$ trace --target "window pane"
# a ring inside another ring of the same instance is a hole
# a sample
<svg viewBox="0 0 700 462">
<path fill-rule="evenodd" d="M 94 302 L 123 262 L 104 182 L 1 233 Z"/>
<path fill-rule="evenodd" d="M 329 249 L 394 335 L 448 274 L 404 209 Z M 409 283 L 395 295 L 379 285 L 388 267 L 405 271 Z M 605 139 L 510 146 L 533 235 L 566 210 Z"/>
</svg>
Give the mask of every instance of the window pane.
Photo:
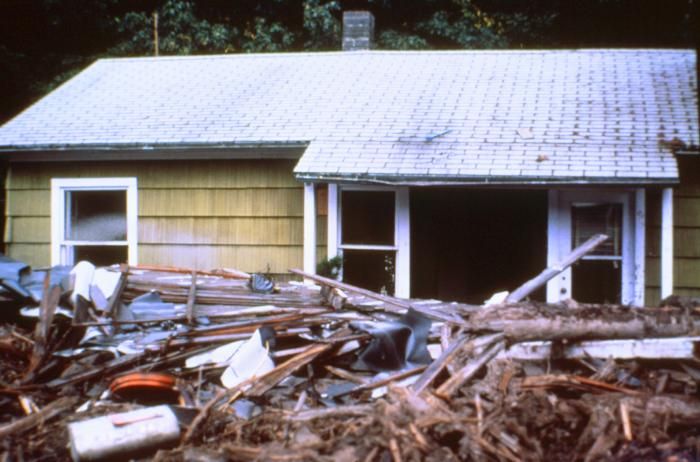
<svg viewBox="0 0 700 462">
<path fill-rule="evenodd" d="M 394 245 L 395 200 L 394 191 L 342 191 L 342 244 L 389 245 Z"/>
<path fill-rule="evenodd" d="M 610 238 L 602 243 L 592 252 L 588 255 L 609 256 L 621 256 L 622 208 L 621 204 L 603 204 L 599 205 L 574 205 L 572 211 L 572 248 L 577 247 L 594 235 L 600 233 L 605 234 Z"/>
<path fill-rule="evenodd" d="M 127 236 L 126 209 L 126 190 L 108 191 L 91 191 L 68 191 L 66 199 L 67 208 L 66 227 L 66 238 L 70 240 L 95 241 L 125 241 Z"/>
<path fill-rule="evenodd" d="M 377 292 L 385 291 L 388 294 L 394 294 L 394 282 L 395 252 L 360 250 L 343 250 L 343 281 L 363 288 Z"/>
<path fill-rule="evenodd" d="M 128 259 L 127 250 L 127 246 L 74 246 L 74 263 L 85 260 L 97 266 L 108 266 L 119 263 L 126 263 Z"/>
</svg>

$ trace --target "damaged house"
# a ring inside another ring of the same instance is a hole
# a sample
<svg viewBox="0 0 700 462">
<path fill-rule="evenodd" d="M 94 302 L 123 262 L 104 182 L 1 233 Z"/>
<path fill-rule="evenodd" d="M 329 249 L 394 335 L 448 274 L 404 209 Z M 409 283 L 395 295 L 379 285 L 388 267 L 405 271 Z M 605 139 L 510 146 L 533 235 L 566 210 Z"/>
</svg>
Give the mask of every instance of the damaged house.
<svg viewBox="0 0 700 462">
<path fill-rule="evenodd" d="M 319 261 L 343 254 L 343 280 L 378 291 L 383 289 L 398 296 L 482 301 L 495 291 L 514 288 L 599 231 L 611 237 L 602 247 L 548 283 L 540 299 L 649 305 L 672 293 L 700 296 L 700 178 L 696 54 L 690 50 L 615 50 L 383 51 L 357 50 L 370 42 L 348 38 L 341 52 L 101 59 L 0 128 L 0 155 L 7 161 L 5 253 L 36 266 L 91 260 L 98 265 L 121 262 L 205 268 L 228 267 L 279 274 L 299 265 L 311 273 Z M 354 13 L 345 20 L 373 22 L 366 14 Z"/>
</svg>

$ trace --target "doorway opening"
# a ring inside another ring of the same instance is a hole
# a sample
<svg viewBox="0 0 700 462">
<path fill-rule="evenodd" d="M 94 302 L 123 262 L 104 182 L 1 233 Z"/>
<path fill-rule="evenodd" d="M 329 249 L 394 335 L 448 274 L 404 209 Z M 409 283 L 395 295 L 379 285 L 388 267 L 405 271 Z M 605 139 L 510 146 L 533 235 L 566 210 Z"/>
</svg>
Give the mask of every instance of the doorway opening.
<svg viewBox="0 0 700 462">
<path fill-rule="evenodd" d="M 479 190 L 452 188 L 413 188 L 411 192 L 411 297 L 459 301 L 469 303 L 481 303 L 496 292 L 506 290 L 511 291 L 543 270 L 546 266 L 547 248 L 547 192 L 538 190 Z M 544 287 L 531 295 L 530 299 L 545 301 Z"/>
</svg>

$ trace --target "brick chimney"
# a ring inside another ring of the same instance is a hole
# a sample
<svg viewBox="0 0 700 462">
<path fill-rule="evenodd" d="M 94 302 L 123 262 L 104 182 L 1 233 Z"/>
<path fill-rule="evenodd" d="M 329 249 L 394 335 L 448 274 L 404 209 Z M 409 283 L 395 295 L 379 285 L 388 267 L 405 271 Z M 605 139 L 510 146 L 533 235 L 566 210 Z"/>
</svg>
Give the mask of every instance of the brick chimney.
<svg viewBox="0 0 700 462">
<path fill-rule="evenodd" d="M 368 11 L 345 11 L 343 14 L 343 30 L 342 47 L 343 51 L 368 50 L 372 48 L 374 39 L 374 17 L 372 13 Z"/>
</svg>

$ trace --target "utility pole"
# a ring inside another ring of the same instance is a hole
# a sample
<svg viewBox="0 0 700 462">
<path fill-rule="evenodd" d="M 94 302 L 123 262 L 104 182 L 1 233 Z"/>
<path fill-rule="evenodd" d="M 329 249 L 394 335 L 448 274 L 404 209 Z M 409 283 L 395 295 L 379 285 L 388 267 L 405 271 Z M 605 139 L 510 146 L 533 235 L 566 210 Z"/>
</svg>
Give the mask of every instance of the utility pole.
<svg viewBox="0 0 700 462">
<path fill-rule="evenodd" d="M 159 55 L 159 48 L 158 25 L 158 15 L 157 11 L 153 11 L 153 29 L 154 51 L 154 55 L 157 56 Z"/>
</svg>

